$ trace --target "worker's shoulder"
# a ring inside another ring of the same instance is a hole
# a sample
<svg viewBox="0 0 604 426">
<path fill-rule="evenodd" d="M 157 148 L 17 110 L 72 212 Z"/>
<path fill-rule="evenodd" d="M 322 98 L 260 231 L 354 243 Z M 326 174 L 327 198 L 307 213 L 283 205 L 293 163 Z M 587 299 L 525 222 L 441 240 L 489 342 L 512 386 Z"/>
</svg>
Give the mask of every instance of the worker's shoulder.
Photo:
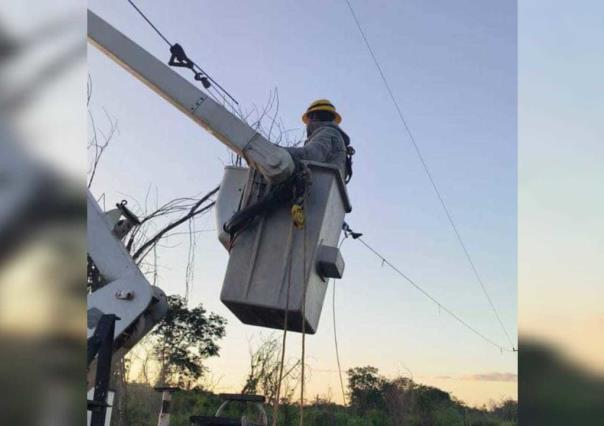
<svg viewBox="0 0 604 426">
<path fill-rule="evenodd" d="M 315 137 L 337 137 L 338 139 L 343 138 L 343 135 L 341 131 L 337 127 L 329 125 L 326 125 L 319 128 L 314 132 L 312 136 Z"/>
</svg>

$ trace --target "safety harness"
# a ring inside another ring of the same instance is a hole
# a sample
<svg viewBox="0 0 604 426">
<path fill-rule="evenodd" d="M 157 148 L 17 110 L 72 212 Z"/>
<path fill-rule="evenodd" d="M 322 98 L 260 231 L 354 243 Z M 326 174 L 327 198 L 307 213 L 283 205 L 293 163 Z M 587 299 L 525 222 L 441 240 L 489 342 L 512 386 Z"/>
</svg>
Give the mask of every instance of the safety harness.
<svg viewBox="0 0 604 426">
<path fill-rule="evenodd" d="M 345 182 L 347 185 L 350 181 L 353 175 L 353 166 L 352 168 L 353 163 L 352 158 L 353 156 L 356 152 L 354 148 L 350 145 L 348 143 L 346 146 L 346 151 L 345 174 Z"/>
</svg>

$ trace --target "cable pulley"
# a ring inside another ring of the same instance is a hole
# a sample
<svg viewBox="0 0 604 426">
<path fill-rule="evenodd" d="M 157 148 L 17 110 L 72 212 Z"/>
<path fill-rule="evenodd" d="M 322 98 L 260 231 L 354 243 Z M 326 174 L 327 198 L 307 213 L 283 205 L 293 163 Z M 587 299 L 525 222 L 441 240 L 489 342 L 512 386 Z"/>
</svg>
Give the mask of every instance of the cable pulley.
<svg viewBox="0 0 604 426">
<path fill-rule="evenodd" d="M 235 98 L 219 84 L 206 73 L 203 69 L 187 56 L 182 46 L 177 43 L 172 44 L 167 38 L 132 0 L 126 0 L 149 25 L 170 47 L 171 56 L 168 62 L 168 65 L 175 67 L 187 68 L 192 70 L 194 74 L 194 80 L 200 81 L 205 89 L 215 86 L 215 90 L 217 90 L 226 101 L 226 100 L 222 94 L 225 95 L 238 106 L 239 104 Z"/>
<path fill-rule="evenodd" d="M 183 48 L 180 44 L 176 43 L 170 47 L 171 56 L 167 64 L 174 67 L 180 67 L 190 69 L 194 72 L 194 79 L 201 82 L 204 88 L 207 89 L 211 87 L 211 84 L 207 76 L 203 73 L 195 70 L 195 64 L 192 60 L 188 58 Z"/>
</svg>

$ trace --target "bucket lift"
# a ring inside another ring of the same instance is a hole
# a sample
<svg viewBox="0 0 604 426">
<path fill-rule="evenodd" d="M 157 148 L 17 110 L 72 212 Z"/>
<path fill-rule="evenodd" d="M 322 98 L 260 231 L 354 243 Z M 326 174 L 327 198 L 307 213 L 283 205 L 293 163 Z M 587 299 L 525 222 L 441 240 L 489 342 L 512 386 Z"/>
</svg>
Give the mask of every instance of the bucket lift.
<svg viewBox="0 0 604 426">
<path fill-rule="evenodd" d="M 345 214 L 351 210 L 344 182 L 336 168 L 327 164 L 308 162 L 303 166 L 310 170 L 311 184 L 305 204 L 306 223 L 303 232 L 294 232 L 289 205 L 285 204 L 260 215 L 234 238 L 224 231 L 224 225 L 234 214 L 258 202 L 276 186 L 290 179 L 296 169 L 293 159 L 286 150 L 272 143 L 197 87 L 182 77 L 92 12 L 88 10 L 88 37 L 91 43 L 213 135 L 235 153 L 245 159 L 250 168 L 227 167 L 217 202 L 219 239 L 229 250 L 229 260 L 220 299 L 244 323 L 274 328 L 283 328 L 285 311 L 289 312 L 287 328 L 294 331 L 305 329 L 308 333 L 316 333 L 328 279 L 342 277 L 344 263 L 337 246 Z"/>
<path fill-rule="evenodd" d="M 327 164 L 308 161 L 303 164 L 311 173 L 311 184 L 306 197 L 304 229 L 297 229 L 292 217 L 289 204 L 283 203 L 272 210 L 258 216 L 239 234 L 233 235 L 226 232 L 225 225 L 233 215 L 258 201 L 272 188 L 252 170 L 236 167 L 226 167 L 216 206 L 217 226 L 221 243 L 229 250 L 229 260 L 221 295 L 222 301 L 243 323 L 273 328 L 283 329 L 287 313 L 287 330 L 310 333 L 316 333 L 329 278 L 342 278 L 344 262 L 337 246 L 345 214 L 352 211 L 345 186 L 337 167 Z"/>
<path fill-rule="evenodd" d="M 210 133 L 237 155 L 245 159 L 250 169 L 227 166 L 216 206 L 220 242 L 229 250 L 230 256 L 220 299 L 243 323 L 281 329 L 288 314 L 287 330 L 316 332 L 329 278 L 341 278 L 345 266 L 337 246 L 345 215 L 351 208 L 344 183 L 336 167 L 320 163 L 306 162 L 302 166 L 311 177 L 304 201 L 305 223 L 302 230 L 295 231 L 289 205 L 285 203 L 260 214 L 234 235 L 225 231 L 224 225 L 236 214 L 261 203 L 274 188 L 287 182 L 296 174 L 296 166 L 288 151 L 272 143 L 197 87 L 189 82 L 94 13 L 88 10 L 88 41 Z M 118 210 L 106 214 L 102 212 L 92 194 L 88 193 L 88 255 L 104 282 L 99 289 L 88 295 L 88 345 L 89 385 L 95 380 L 94 400 L 88 402 L 93 411 L 92 425 L 100 425 L 104 419 L 108 378 L 111 362 L 121 357 L 153 327 L 166 313 L 167 305 L 164 292 L 148 283 L 120 240 L 137 221 L 124 205 L 117 205 Z M 95 363 L 103 376 L 95 378 Z"/>
</svg>

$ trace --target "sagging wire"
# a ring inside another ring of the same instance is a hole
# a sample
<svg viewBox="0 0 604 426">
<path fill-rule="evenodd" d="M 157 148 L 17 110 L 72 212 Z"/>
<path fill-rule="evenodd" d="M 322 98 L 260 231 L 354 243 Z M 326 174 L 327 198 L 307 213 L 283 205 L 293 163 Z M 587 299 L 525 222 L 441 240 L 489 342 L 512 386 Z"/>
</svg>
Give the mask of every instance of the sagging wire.
<svg viewBox="0 0 604 426">
<path fill-rule="evenodd" d="M 354 232 L 347 223 L 344 223 L 343 228 L 344 232 L 353 237 L 353 239 L 357 240 L 377 257 L 379 258 L 382 263 L 390 268 L 414 287 L 430 300 L 443 310 L 459 323 L 486 342 L 497 348 L 501 353 L 506 352 L 517 352 L 516 348 L 512 346 L 511 349 L 501 345 L 492 340 L 476 329 L 429 293 L 412 279 L 404 273 L 396 266 L 392 263 L 383 255 L 362 239 L 362 233 Z"/>
<path fill-rule="evenodd" d="M 373 61 L 392 102 L 405 131 L 408 135 L 414 149 L 428 179 L 441 205 L 459 243 L 472 270 L 474 275 L 482 290 L 510 346 L 514 346 L 507 330 L 492 300 L 464 241 L 442 196 L 419 147 L 410 129 L 394 94 L 372 47 L 349 0 L 345 0 L 351 15 Z"/>
</svg>

